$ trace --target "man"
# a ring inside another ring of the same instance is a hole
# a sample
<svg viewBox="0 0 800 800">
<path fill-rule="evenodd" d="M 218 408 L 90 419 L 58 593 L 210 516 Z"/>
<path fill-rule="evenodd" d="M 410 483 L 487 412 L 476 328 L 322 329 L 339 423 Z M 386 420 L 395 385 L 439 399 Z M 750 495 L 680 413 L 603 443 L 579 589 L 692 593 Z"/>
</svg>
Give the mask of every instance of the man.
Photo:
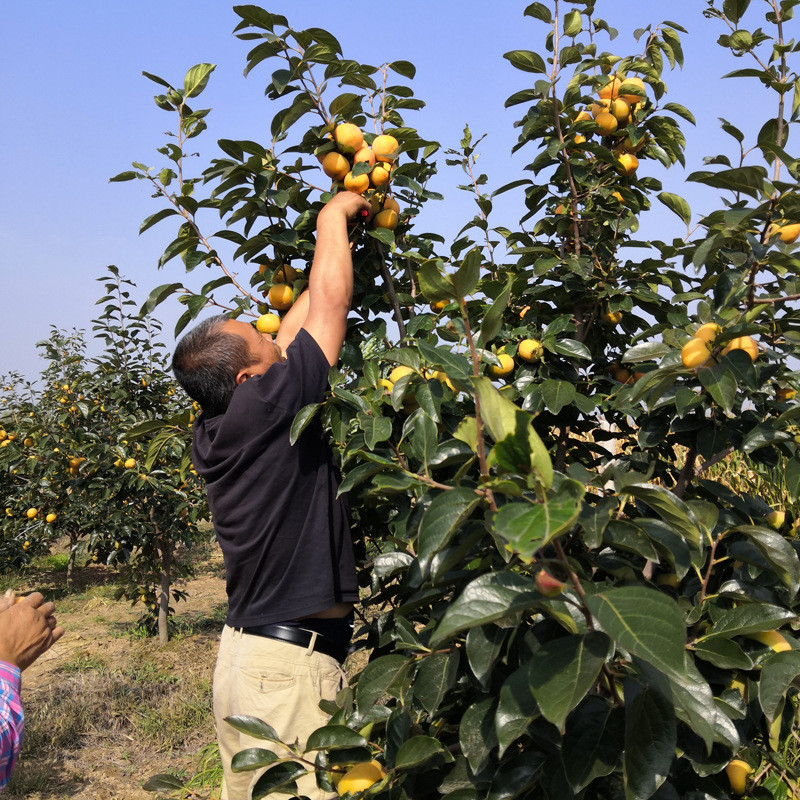
<svg viewBox="0 0 800 800">
<path fill-rule="evenodd" d="M 0 600 L 0 789 L 8 782 L 20 751 L 24 726 L 24 717 L 20 697 L 20 673 L 63 636 L 64 630 L 57 626 L 53 602 L 45 603 L 42 595 L 37 592 L 24 597 L 16 598 L 13 592 L 8 592 Z"/>
<path fill-rule="evenodd" d="M 354 277 L 346 225 L 370 209 L 368 202 L 352 192 L 338 193 L 318 214 L 316 247 L 307 289 L 285 316 L 275 341 L 246 323 L 217 317 L 201 323 L 177 344 L 172 365 L 180 384 L 203 407 L 193 431 L 193 462 L 205 479 L 212 518 L 224 558 L 229 606 L 214 677 L 214 713 L 224 772 L 222 800 L 248 799 L 257 775 L 231 772 L 231 757 L 247 747 L 264 747 L 266 742 L 240 734 L 224 722 L 226 716 L 245 714 L 259 717 L 274 728 L 282 742 L 303 744 L 310 732 L 325 724 L 327 717 L 319 708 L 320 699 L 334 699 L 344 677 L 341 668 L 352 632 L 353 603 L 359 598 L 345 500 L 337 497 L 338 482 L 331 452 L 318 419 L 310 423 L 293 447 L 289 441 L 290 426 L 298 410 L 324 398 L 329 368 L 337 363 L 345 335 Z M 316 799 L 324 797 L 311 774 L 298 781 L 300 793 Z M 279 756 L 288 755 L 276 745 Z"/>
</svg>

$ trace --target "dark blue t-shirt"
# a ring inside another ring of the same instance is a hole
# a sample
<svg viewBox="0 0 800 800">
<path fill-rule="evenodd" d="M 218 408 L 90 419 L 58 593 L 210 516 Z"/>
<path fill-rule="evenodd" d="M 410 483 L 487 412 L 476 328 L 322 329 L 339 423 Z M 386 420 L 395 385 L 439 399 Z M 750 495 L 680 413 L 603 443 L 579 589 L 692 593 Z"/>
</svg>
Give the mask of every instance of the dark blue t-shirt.
<svg viewBox="0 0 800 800">
<path fill-rule="evenodd" d="M 226 624 L 241 627 L 287 621 L 316 613 L 341 602 L 354 602 L 359 598 L 345 497 L 337 499 L 338 475 L 319 419 L 315 417 L 292 447 L 289 442 L 290 428 L 296 413 L 306 405 L 322 401 L 327 388 L 328 362 L 315 340 L 302 328 L 287 350 L 285 361 L 272 364 L 265 374 L 249 379 L 237 387 L 226 413 L 211 417 L 200 414 L 194 428 L 192 453 L 195 468 L 206 481 L 209 505 L 217 537 L 224 556 L 229 607 Z"/>
</svg>

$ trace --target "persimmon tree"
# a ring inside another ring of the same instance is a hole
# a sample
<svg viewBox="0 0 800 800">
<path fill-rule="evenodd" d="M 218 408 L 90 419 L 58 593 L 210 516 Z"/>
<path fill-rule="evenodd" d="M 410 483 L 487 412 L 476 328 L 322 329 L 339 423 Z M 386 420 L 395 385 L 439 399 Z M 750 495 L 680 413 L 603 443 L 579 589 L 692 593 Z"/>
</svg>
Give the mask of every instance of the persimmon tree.
<svg viewBox="0 0 800 800">
<path fill-rule="evenodd" d="M 159 341 L 159 323 L 153 318 L 142 320 L 132 311 L 131 284 L 112 266 L 103 283 L 102 312 L 92 327 L 104 346 L 100 356 L 88 358 L 84 333 L 54 330 L 39 346 L 47 365 L 36 385 L 9 380 L 8 400 L 0 411 L 6 446 L 0 449 L 0 468 L 4 485 L 5 509 L 2 524 L 3 568 L 15 570 L 64 539 L 68 544 L 68 585 L 78 557 L 119 570 L 117 597 L 144 604 L 144 618 L 166 642 L 170 602 L 185 595 L 172 584 L 188 570 L 184 559 L 175 559 L 175 548 L 190 545 L 197 535 L 196 522 L 208 514 L 204 494 L 190 463 L 185 437 L 174 433 L 188 431 L 193 410 L 166 370 L 164 344 Z"/>
<path fill-rule="evenodd" d="M 697 797 L 749 792 L 780 798 L 799 792 L 793 742 L 800 660 L 795 634 L 800 568 L 793 531 L 800 481 L 797 430 L 798 262 L 790 227 L 799 222 L 797 161 L 788 147 L 800 100 L 789 26 L 794 2 L 709 1 L 704 13 L 720 24 L 719 45 L 749 65 L 728 75 L 774 96 L 775 112 L 752 143 L 727 119 L 732 154 L 713 154 L 687 179 L 720 191 L 719 207 L 695 217 L 686 200 L 651 175 L 684 161 L 684 127 L 695 122 L 690 110 L 668 98 L 667 69 L 683 66 L 682 27 L 669 21 L 638 30 L 628 52 L 605 50 L 617 34 L 588 1 L 530 3 L 523 13 L 543 48 L 507 51 L 505 58 L 532 81 L 505 102 L 517 109 L 519 179 L 494 189 L 477 167 L 477 138 L 466 128 L 460 146 L 443 152 L 445 165 L 460 169 L 476 209 L 452 242 L 414 227 L 421 206 L 440 199 L 428 186 L 440 163 L 440 145 L 406 121 L 421 104 L 410 87 L 415 68 L 403 60 L 375 68 L 345 57 L 334 35 L 320 29 L 292 30 L 287 19 L 254 6 L 236 6 L 236 35 L 251 44 L 245 72 L 264 75 L 273 117 L 270 142 L 219 140 L 221 154 L 196 176 L 186 176 L 187 140 L 203 132 L 208 109 L 192 110 L 214 67 L 196 65 L 179 86 L 149 74 L 163 91 L 155 101 L 177 120 L 163 167 L 138 164 L 115 179 L 145 181 L 163 203 L 141 230 L 167 219 L 180 223 L 158 266 L 180 256 L 187 276 L 153 289 L 146 310 L 175 294 L 186 307 L 178 331 L 209 306 L 253 320 L 265 311 L 264 297 L 292 265 L 298 294 L 313 252 L 314 217 L 331 193 L 345 189 L 323 177 L 316 159 L 338 149 L 337 125 L 355 122 L 369 143 L 388 133 L 400 143 L 388 185 L 369 188 L 380 205 L 388 192 L 401 206 L 395 229 L 353 229 L 356 288 L 348 339 L 325 401 L 298 414 L 292 436 L 321 414 L 339 455 L 362 555 L 365 616 L 358 637 L 371 659 L 329 709 L 332 722 L 312 735 L 304 750 L 285 742 L 285 759 L 256 748 L 236 757 L 239 769 L 263 769 L 252 796 L 293 789 L 295 777 L 312 768 L 326 790 L 334 774 L 376 757 L 387 773 L 367 792 L 386 797 Z M 668 241 L 638 241 L 639 217 L 645 212 L 678 215 L 687 234 Z M 755 492 L 756 475 L 779 469 L 788 506 L 771 510 Z M 519 220 L 496 220 L 494 198 L 511 191 L 519 200 Z M 270 742 L 276 738 L 267 722 L 240 717 L 231 723 Z M 772 510 L 788 512 L 775 530 L 766 519 Z M 742 467 L 734 483 L 724 472 L 733 459 Z M 373 173 L 353 160 L 352 173 Z"/>
</svg>

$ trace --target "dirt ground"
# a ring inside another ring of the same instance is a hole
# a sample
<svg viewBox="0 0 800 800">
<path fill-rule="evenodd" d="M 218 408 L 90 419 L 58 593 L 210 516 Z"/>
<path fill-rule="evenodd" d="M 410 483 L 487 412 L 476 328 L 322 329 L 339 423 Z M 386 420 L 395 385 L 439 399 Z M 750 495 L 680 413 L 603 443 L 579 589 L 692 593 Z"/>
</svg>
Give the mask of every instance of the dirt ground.
<svg viewBox="0 0 800 800">
<path fill-rule="evenodd" d="M 23 674 L 22 698 L 27 720 L 47 713 L 53 690 L 69 682 L 78 686 L 77 704 L 81 704 L 80 685 L 85 678 L 88 692 L 97 673 L 81 669 L 81 664 L 102 664 L 106 673 L 123 668 L 135 671 L 140 663 L 168 675 L 171 683 L 179 688 L 190 676 L 194 686 L 206 679 L 210 688 L 217 642 L 225 607 L 225 592 L 220 559 L 215 548 L 214 563 L 194 579 L 177 585 L 190 595 L 175 607 L 179 633 L 163 648 L 156 639 L 130 636 L 141 613 L 141 606 L 134 607 L 85 589 L 109 580 L 105 569 L 89 566 L 76 572 L 76 584 L 85 591 L 56 600 L 58 621 L 65 629 L 64 637 Z M 42 741 L 41 729 L 31 735 L 46 753 L 23 753 L 3 800 L 53 800 L 70 797 L 79 800 L 153 800 L 155 794 L 142 790 L 142 783 L 155 774 L 183 769 L 193 775 L 201 749 L 214 741 L 213 725 L 204 723 L 176 748 L 145 746 L 125 731 L 124 720 L 96 719 L 78 728 L 79 734 L 69 738 L 70 721 L 53 714 L 53 747 Z M 48 577 L 36 574 L 36 584 L 20 587 L 20 591 L 41 590 L 48 595 Z M 204 721 L 208 709 L 198 711 Z M 58 593 L 54 575 L 52 593 Z"/>
</svg>

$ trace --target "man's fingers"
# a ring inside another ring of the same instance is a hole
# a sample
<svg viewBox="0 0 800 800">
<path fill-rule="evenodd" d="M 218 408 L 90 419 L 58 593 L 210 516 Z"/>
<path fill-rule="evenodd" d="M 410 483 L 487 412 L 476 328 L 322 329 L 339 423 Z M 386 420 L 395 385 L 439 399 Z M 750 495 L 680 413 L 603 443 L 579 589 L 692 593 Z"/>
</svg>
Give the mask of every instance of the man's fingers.
<svg viewBox="0 0 800 800">
<path fill-rule="evenodd" d="M 39 606 L 37 610 L 41 613 L 46 617 L 52 616 L 55 610 L 55 605 L 51 600 Z"/>
<path fill-rule="evenodd" d="M 24 602 L 36 608 L 40 607 L 44 601 L 44 596 L 39 592 L 32 592 L 32 593 L 21 598 L 17 598 L 18 602 Z"/>
</svg>

